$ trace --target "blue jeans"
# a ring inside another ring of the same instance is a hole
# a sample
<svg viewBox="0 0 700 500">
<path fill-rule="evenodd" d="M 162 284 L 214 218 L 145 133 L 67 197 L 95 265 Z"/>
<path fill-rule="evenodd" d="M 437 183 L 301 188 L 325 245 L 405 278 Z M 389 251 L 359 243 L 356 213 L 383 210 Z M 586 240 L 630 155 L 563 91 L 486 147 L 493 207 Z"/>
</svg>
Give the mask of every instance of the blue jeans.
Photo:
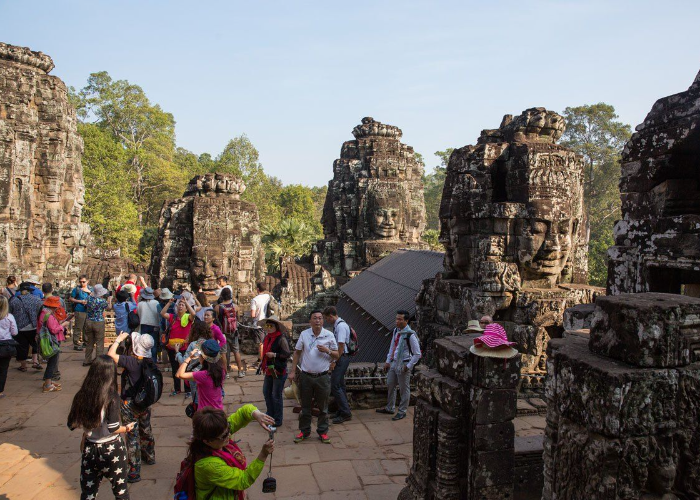
<svg viewBox="0 0 700 500">
<path fill-rule="evenodd" d="M 267 414 L 275 419 L 275 426 L 278 427 L 282 425 L 283 419 L 283 390 L 285 382 L 287 378 L 287 373 L 282 376 L 275 378 L 269 375 L 265 375 L 263 386 L 263 393 L 267 408 Z"/>
<path fill-rule="evenodd" d="M 152 358 L 153 362 L 157 362 L 157 355 L 160 346 L 160 342 L 159 327 L 151 325 L 146 325 L 142 324 L 140 327 L 140 334 L 148 334 L 152 336 L 154 340 L 153 346 L 151 350 Z"/>
<path fill-rule="evenodd" d="M 350 356 L 344 355 L 337 360 L 335 367 L 331 373 L 331 392 L 338 408 L 337 414 L 348 417 L 352 414 L 348 403 L 345 382 L 345 375 L 350 362 Z"/>
</svg>

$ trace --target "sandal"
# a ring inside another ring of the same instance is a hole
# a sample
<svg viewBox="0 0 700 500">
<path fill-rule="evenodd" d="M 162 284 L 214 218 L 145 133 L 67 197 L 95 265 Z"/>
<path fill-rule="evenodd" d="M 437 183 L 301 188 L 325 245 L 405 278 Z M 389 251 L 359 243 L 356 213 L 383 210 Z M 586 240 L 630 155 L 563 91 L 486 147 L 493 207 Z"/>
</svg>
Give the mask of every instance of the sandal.
<svg viewBox="0 0 700 500">
<path fill-rule="evenodd" d="M 26 367 L 20 366 L 16 368 L 18 370 L 22 372 L 27 372 L 28 370 L 29 369 L 25 366 Z"/>
<path fill-rule="evenodd" d="M 44 368 L 38 363 L 34 363 L 36 364 L 32 364 L 32 368 L 37 370 L 41 370 Z"/>
<path fill-rule="evenodd" d="M 50 386 L 44 386 L 43 388 L 43 392 L 45 393 L 50 392 L 54 392 L 61 391 L 61 387 L 54 384 Z"/>
</svg>

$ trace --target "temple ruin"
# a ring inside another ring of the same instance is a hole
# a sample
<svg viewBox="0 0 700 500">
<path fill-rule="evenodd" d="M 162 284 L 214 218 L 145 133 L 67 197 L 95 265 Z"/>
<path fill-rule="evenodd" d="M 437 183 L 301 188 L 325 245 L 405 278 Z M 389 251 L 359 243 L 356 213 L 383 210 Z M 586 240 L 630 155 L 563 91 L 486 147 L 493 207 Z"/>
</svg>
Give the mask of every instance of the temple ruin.
<svg viewBox="0 0 700 500">
<path fill-rule="evenodd" d="M 564 338 L 551 341 L 548 363 L 547 394 L 547 424 L 545 438 L 543 500 L 568 500 L 592 498 L 664 500 L 700 498 L 700 460 L 697 453 L 700 440 L 700 423 L 697 415 L 700 383 L 700 301 L 697 297 L 700 272 L 700 176 L 700 73 L 687 91 L 658 100 L 623 150 L 621 188 L 623 219 L 615 225 L 616 246 L 610 249 L 608 287 L 613 296 L 597 298 L 594 310 L 576 324 L 585 328 L 568 332 Z"/>
<path fill-rule="evenodd" d="M 429 365 L 437 365 L 431 345 L 434 339 L 461 332 L 468 320 L 490 315 L 504 326 L 522 354 L 522 391 L 541 392 L 545 371 L 545 351 L 548 340 L 561 334 L 563 313 L 566 308 L 578 304 L 591 302 L 602 289 L 587 285 L 587 230 L 583 208 L 582 161 L 578 155 L 557 143 L 565 128 L 562 116 L 542 108 L 532 108 L 515 117 L 506 114 L 499 129 L 483 131 L 475 146 L 466 146 L 454 151 L 449 161 L 440 211 L 441 225 L 440 238 L 445 247 L 445 271 L 435 279 L 426 281 L 418 298 L 419 329 Z"/>
<path fill-rule="evenodd" d="M 346 141 L 341 148 L 341 157 L 333 163 L 333 178 L 329 183 L 322 219 L 325 238 L 316 245 L 320 262 L 329 269 L 333 277 L 350 276 L 399 248 L 425 248 L 420 238 L 425 226 L 425 211 L 422 180 L 423 166 L 416 159 L 413 148 L 400 142 L 402 131 L 398 127 L 381 123 L 370 117 L 364 117 L 361 124 L 352 129 L 355 140 Z"/>
<path fill-rule="evenodd" d="M 172 291 L 181 287 L 191 289 L 201 286 L 205 292 L 217 289 L 216 279 L 220 276 L 227 276 L 234 292 L 234 301 L 241 303 L 255 295 L 255 283 L 262 278 L 265 269 L 257 209 L 254 204 L 241 200 L 240 195 L 245 191 L 245 185 L 241 179 L 231 174 L 212 173 L 193 177 L 181 198 L 165 203 L 160 215 L 158 237 L 153 251 L 149 272 L 153 286 L 169 287 Z"/>
<path fill-rule="evenodd" d="M 2 180 L 0 187 L 0 273 L 5 276 L 11 274 L 26 276 L 30 272 L 47 281 L 61 281 L 76 276 L 85 257 L 89 228 L 81 219 L 84 192 L 81 162 L 83 143 L 77 131 L 76 112 L 69 102 L 66 86 L 57 76 L 48 75 L 55 65 L 49 56 L 26 48 L 0 43 L 0 173 Z"/>
</svg>

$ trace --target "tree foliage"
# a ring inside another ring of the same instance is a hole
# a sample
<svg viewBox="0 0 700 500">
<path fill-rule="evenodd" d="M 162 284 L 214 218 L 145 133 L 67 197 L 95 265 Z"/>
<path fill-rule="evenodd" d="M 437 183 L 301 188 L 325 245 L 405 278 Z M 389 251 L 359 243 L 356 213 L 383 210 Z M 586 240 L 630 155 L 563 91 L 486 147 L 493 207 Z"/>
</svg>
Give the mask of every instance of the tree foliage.
<svg viewBox="0 0 700 500">
<path fill-rule="evenodd" d="M 631 135 L 631 127 L 619 121 L 613 106 L 603 103 L 598 104 L 568 107 L 562 113 L 568 125 L 561 143 L 582 155 L 584 159 L 584 198 L 588 222 L 590 229 L 589 254 L 589 283 L 604 286 L 607 275 L 607 249 L 614 243 L 613 232 L 614 221 L 620 218 L 620 199 L 618 186 L 620 175 L 620 156 L 624 145 Z"/>
<path fill-rule="evenodd" d="M 439 231 L 440 227 L 439 214 L 441 200 L 446 174 L 446 170 L 449 158 L 454 148 L 447 148 L 446 150 L 434 152 L 434 155 L 440 158 L 440 164 L 434 167 L 433 172 L 429 174 L 425 174 L 423 179 L 424 185 L 424 194 L 426 210 L 426 218 L 427 220 L 426 229 Z"/>
<path fill-rule="evenodd" d="M 274 271 L 279 269 L 279 262 L 280 258 L 288 256 L 298 256 L 309 254 L 312 246 L 318 238 L 317 232 L 305 222 L 294 218 L 282 220 L 277 226 L 264 226 L 262 240 L 266 248 L 266 261 L 269 271 Z"/>
</svg>

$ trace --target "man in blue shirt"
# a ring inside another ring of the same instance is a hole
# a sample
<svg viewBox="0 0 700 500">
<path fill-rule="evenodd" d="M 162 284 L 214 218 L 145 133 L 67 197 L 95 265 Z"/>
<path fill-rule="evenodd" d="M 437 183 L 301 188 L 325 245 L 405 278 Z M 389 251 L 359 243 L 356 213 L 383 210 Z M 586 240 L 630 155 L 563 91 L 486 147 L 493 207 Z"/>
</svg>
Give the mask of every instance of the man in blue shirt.
<svg viewBox="0 0 700 500">
<path fill-rule="evenodd" d="M 38 279 L 37 275 L 31 275 L 23 282 L 30 285 L 29 290 L 31 294 L 43 300 L 44 295 L 39 287 L 41 287 L 41 284 Z M 18 290 L 15 294 L 16 297 L 19 297 L 22 293 Z"/>
<path fill-rule="evenodd" d="M 88 284 L 89 282 L 86 275 L 81 275 L 78 280 L 78 285 L 71 292 L 69 300 L 72 303 L 75 321 L 74 322 L 72 337 L 74 351 L 83 351 L 84 328 L 87 315 L 87 300 L 93 290 Z"/>
</svg>

